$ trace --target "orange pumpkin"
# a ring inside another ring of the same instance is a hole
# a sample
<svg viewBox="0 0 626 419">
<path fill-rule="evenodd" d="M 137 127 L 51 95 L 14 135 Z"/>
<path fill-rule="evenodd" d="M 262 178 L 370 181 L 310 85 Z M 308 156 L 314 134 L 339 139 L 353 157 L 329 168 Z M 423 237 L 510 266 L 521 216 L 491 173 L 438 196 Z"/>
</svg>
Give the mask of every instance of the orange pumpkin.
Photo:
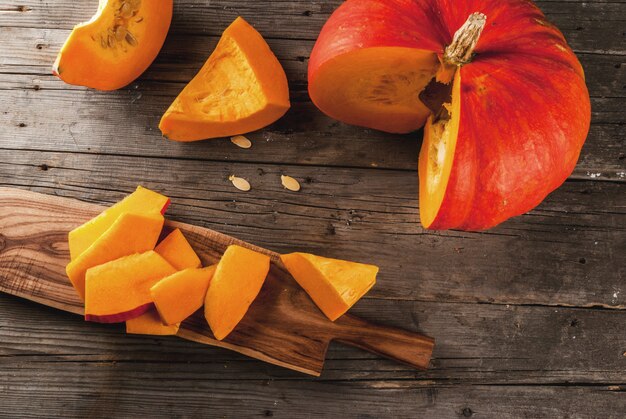
<svg viewBox="0 0 626 419">
<path fill-rule="evenodd" d="M 178 141 L 193 141 L 242 134 L 260 129 L 272 123 L 284 115 L 290 106 L 287 78 L 281 65 L 261 35 L 243 19 L 239 17 L 225 30 L 215 50 L 200 71 L 184 89 L 163 116 L 159 126 L 165 138 Z"/>
<path fill-rule="evenodd" d="M 163 324 L 162 320 L 155 308 L 149 310 L 140 316 L 126 321 L 126 333 L 130 334 L 153 335 L 161 336 L 176 335 L 179 329 L 180 325 L 179 323 L 168 325 Z"/>
<path fill-rule="evenodd" d="M 155 249 L 155 251 L 165 258 L 173 266 L 178 270 L 181 270 L 189 268 L 197 268 L 201 267 L 201 261 L 183 234 L 179 229 L 175 229 L 164 239 L 159 243 Z"/>
<path fill-rule="evenodd" d="M 121 201 L 110 207 L 94 218 L 73 230 L 69 234 L 69 246 L 71 259 L 74 260 L 98 239 L 104 232 L 108 230 L 121 214 L 125 213 L 142 214 L 148 214 L 159 213 L 164 214 L 170 203 L 169 198 L 145 188 L 138 186 L 135 192 L 129 195 Z"/>
<path fill-rule="evenodd" d="M 210 282 L 213 277 L 217 264 L 203 269 L 186 269 L 161 280 L 151 288 L 150 292 L 155 305 L 161 318 L 164 323 L 169 325 L 181 322 L 201 308 L 204 303 L 207 290 Z"/>
<path fill-rule="evenodd" d="M 136 253 L 144 252 L 153 249 L 159 237 L 164 221 L 163 216 L 159 213 L 148 215 L 142 215 L 125 213 L 120 215 L 108 230 L 103 234 L 86 250 L 67 265 L 66 272 L 72 284 L 81 298 L 85 299 L 85 276 L 88 269 L 119 258 Z"/>
<path fill-rule="evenodd" d="M 548 194 L 561 185 L 573 171 L 590 126 L 590 101 L 582 67 L 559 30 L 551 24 L 530 0 L 348 0 L 339 7 L 324 26 L 309 60 L 309 92 L 316 105 L 330 116 L 345 122 L 392 132 L 405 133 L 422 127 L 430 112 L 419 160 L 421 221 L 426 228 L 477 230 L 487 229 L 537 206 Z"/>
<path fill-rule="evenodd" d="M 173 0 L 100 0 L 97 12 L 90 20 L 75 26 L 58 55 L 53 68 L 53 73 L 68 84 L 85 86 L 100 90 L 114 90 L 124 87 L 140 76 L 149 66 L 156 57 L 163 44 L 170 26 L 173 10 Z"/>
<path fill-rule="evenodd" d="M 205 317 L 216 339 L 221 341 L 232 331 L 241 320 L 260 291 L 270 268 L 270 260 L 269 256 L 235 245 L 231 245 L 227 249 L 218 264 L 209 285 L 204 304 Z"/>
<path fill-rule="evenodd" d="M 368 265 L 347 261 L 327 258 L 305 253 L 294 253 L 285 255 L 281 255 L 281 259 L 289 272 L 322 311 L 333 322 L 346 312 L 364 295 L 370 290 L 375 283 L 379 267 L 372 265 Z"/>
<path fill-rule="evenodd" d="M 153 303 L 150 294 L 150 288 L 164 277 L 174 274 L 176 270 L 163 258 L 154 251 L 149 251 L 144 253 L 127 256 L 89 269 L 86 274 L 85 313 L 85 320 L 103 323 L 123 322 L 138 317 L 153 308 Z"/>
</svg>

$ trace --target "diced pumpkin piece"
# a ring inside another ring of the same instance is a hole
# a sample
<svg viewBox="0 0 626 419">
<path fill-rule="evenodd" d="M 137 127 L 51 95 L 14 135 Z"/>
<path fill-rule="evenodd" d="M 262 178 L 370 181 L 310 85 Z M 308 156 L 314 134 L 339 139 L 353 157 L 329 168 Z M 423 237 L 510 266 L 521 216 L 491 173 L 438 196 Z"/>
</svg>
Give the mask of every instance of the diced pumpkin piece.
<svg viewBox="0 0 626 419">
<path fill-rule="evenodd" d="M 175 100 L 162 118 L 159 127 L 166 138 L 178 141 L 191 141 L 242 134 L 260 129 L 274 122 L 284 115 L 290 106 L 288 82 L 283 68 L 261 35 L 240 16 L 224 32 L 215 50 L 200 71 Z"/>
<path fill-rule="evenodd" d="M 364 295 L 368 292 L 375 283 L 379 268 L 377 266 L 327 258 L 305 253 L 294 253 L 286 255 L 282 255 L 281 260 L 291 274 L 326 316 L 333 322 L 347 311 Z"/>
<path fill-rule="evenodd" d="M 181 270 L 189 268 L 197 268 L 201 267 L 201 261 L 183 234 L 179 229 L 174 229 L 164 240 L 160 242 L 154 250 L 163 257 L 173 266 L 178 270 Z"/>
<path fill-rule="evenodd" d="M 180 325 L 179 323 L 168 325 L 164 325 L 156 309 L 150 309 L 145 313 L 138 317 L 126 321 L 126 333 L 131 334 L 158 335 L 162 336 L 169 335 L 176 335 L 179 329 Z"/>
<path fill-rule="evenodd" d="M 145 188 L 139 186 L 136 191 L 129 195 L 121 201 L 117 203 L 86 223 L 69 232 L 69 246 L 71 259 L 74 260 L 90 246 L 106 231 L 107 231 L 122 213 L 145 214 L 149 214 L 158 212 L 164 214 L 170 202 L 169 198 Z"/>
<path fill-rule="evenodd" d="M 209 285 L 205 300 L 205 317 L 217 340 L 222 340 L 232 331 L 241 320 L 260 291 L 270 268 L 270 257 L 236 245 L 231 245 L 227 249 L 217 266 L 212 279 Z"/>
<path fill-rule="evenodd" d="M 192 268 L 181 271 L 161 280 L 151 288 L 151 295 L 157 310 L 163 322 L 169 325 L 181 322 L 201 308 L 204 303 L 207 290 L 214 273 L 217 265 L 215 265 L 201 269 Z"/>
<path fill-rule="evenodd" d="M 127 256 L 92 268 L 87 271 L 86 278 L 85 319 L 89 321 L 108 323 L 122 322 L 139 316 L 151 309 L 153 305 L 150 293 L 150 288 L 162 279 L 176 272 L 175 268 L 156 252 L 152 250 L 144 253 Z"/>
<path fill-rule="evenodd" d="M 164 221 L 163 216 L 159 213 L 146 215 L 122 213 L 109 229 L 103 234 L 86 250 L 67 265 L 66 270 L 68 276 L 81 298 L 85 299 L 85 273 L 90 268 L 131 254 L 144 252 L 153 249 L 159 237 Z"/>
</svg>

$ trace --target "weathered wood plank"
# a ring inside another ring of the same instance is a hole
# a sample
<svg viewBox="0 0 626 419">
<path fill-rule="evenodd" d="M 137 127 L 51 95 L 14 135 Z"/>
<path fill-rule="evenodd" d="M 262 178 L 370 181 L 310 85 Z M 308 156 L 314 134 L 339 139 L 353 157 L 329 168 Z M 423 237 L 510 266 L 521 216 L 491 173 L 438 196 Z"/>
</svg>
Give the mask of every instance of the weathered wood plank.
<svg viewBox="0 0 626 419">
<path fill-rule="evenodd" d="M 189 144 L 182 144 L 164 140 L 158 129 L 158 120 L 182 86 L 178 83 L 143 81 L 121 91 L 106 93 L 77 88 L 70 89 L 50 76 L 0 74 L 0 100 L 3 104 L 0 121 L 4 128 L 0 143 L 0 148 L 70 151 L 127 155 L 182 157 L 191 152 L 194 158 L 223 161 L 261 161 L 288 164 L 389 168 L 416 171 L 421 132 L 401 137 L 344 125 L 324 116 L 309 101 L 294 101 L 293 107 L 283 119 L 266 129 L 249 135 L 255 144 L 252 150 L 242 150 L 223 140 L 215 140 Z M 593 125 L 579 164 L 573 176 L 577 179 L 626 180 L 626 161 L 623 156 L 626 139 L 621 121 L 626 117 L 626 109 L 621 105 L 623 98 L 598 98 L 593 99 L 595 125 Z"/>
<path fill-rule="evenodd" d="M 413 380 L 416 384 L 433 385 L 467 384 L 478 385 L 507 384 L 605 384 L 626 383 L 626 336 L 622 333 L 626 312 L 596 309 L 555 308 L 538 306 L 506 306 L 490 304 L 468 304 L 396 302 L 377 300 L 360 301 L 354 311 L 363 317 L 376 318 L 377 322 L 427 331 L 436 335 L 437 344 L 431 366 L 427 371 L 419 371 L 346 346 L 333 344 L 321 377 L 321 381 L 354 380 Z M 125 335 L 123 327 L 102 325 L 84 322 L 81 318 L 0 293 L 0 363 L 5 367 L 48 365 L 53 362 L 90 364 L 133 363 L 162 363 L 168 371 L 195 370 L 207 380 L 305 380 L 303 374 L 277 367 L 225 350 L 187 342 L 179 339 Z"/>
<path fill-rule="evenodd" d="M 380 280 L 370 297 L 417 300 L 591 306 L 597 305 L 625 309 L 624 259 L 619 252 L 626 244 L 626 184 L 607 182 L 568 182 L 532 213 L 511 220 L 500 227 L 484 233 L 430 232 L 422 230 L 418 223 L 417 180 L 413 172 L 262 164 L 210 163 L 197 160 L 122 157 L 118 156 L 19 151 L 0 155 L 0 184 L 103 203 L 115 202 L 139 184 L 156 189 L 173 198 L 171 215 L 174 219 L 208 227 L 279 252 L 302 250 L 345 259 L 366 260 L 381 266 Z M 303 188 L 300 193 L 287 192 L 280 184 L 280 175 L 285 173 L 300 179 Z M 253 186 L 250 193 L 238 192 L 227 179 L 232 173 L 248 178 Z"/>
</svg>

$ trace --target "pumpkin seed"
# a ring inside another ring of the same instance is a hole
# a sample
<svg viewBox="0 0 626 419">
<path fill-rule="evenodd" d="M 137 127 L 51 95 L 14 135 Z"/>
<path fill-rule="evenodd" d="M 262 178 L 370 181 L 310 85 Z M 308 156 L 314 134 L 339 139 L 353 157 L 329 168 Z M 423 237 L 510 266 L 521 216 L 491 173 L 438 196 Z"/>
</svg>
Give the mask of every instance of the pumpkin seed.
<svg viewBox="0 0 626 419">
<path fill-rule="evenodd" d="M 121 16 L 125 18 L 130 18 L 133 14 L 133 9 L 132 5 L 128 2 L 123 2 L 119 10 Z"/>
<path fill-rule="evenodd" d="M 104 49 L 108 48 L 107 47 L 107 43 L 104 37 L 102 35 L 100 38 L 101 47 Z"/>
<path fill-rule="evenodd" d="M 115 39 L 113 35 L 112 34 L 108 34 L 107 37 L 107 42 L 108 46 L 112 48 L 115 44 Z"/>
<path fill-rule="evenodd" d="M 237 136 L 231 137 L 231 142 L 239 147 L 244 149 L 248 149 L 251 148 L 252 144 L 250 140 L 244 136 L 239 135 Z"/>
<path fill-rule="evenodd" d="M 141 4 L 141 0 L 128 0 L 128 2 L 133 10 L 137 10 L 140 8 Z"/>
<path fill-rule="evenodd" d="M 126 42 L 132 46 L 137 46 L 138 43 L 136 39 L 132 34 L 132 33 L 127 31 L 125 38 Z"/>
<path fill-rule="evenodd" d="M 292 177 L 284 175 L 281 175 L 281 182 L 283 186 L 287 189 L 291 191 L 296 192 L 300 191 L 301 187 L 298 181 Z"/>
<path fill-rule="evenodd" d="M 126 37 L 127 31 L 126 27 L 122 26 L 118 26 L 114 28 L 115 37 L 117 41 L 122 41 Z"/>
<path fill-rule="evenodd" d="M 250 183 L 245 179 L 232 175 L 228 178 L 236 188 L 242 191 L 250 191 L 251 187 Z"/>
</svg>

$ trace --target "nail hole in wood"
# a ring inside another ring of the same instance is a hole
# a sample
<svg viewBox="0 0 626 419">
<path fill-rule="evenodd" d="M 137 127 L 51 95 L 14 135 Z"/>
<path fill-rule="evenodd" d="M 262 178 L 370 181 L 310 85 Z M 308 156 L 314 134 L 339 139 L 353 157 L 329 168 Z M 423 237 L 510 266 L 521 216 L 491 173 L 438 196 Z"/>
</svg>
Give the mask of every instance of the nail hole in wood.
<svg viewBox="0 0 626 419">
<path fill-rule="evenodd" d="M 579 259 L 579 263 L 582 264 L 586 264 L 586 258 L 582 257 L 580 258 Z"/>
<path fill-rule="evenodd" d="M 462 411 L 462 415 L 465 417 L 471 417 L 473 415 L 473 411 L 469 408 L 464 408 Z"/>
</svg>

